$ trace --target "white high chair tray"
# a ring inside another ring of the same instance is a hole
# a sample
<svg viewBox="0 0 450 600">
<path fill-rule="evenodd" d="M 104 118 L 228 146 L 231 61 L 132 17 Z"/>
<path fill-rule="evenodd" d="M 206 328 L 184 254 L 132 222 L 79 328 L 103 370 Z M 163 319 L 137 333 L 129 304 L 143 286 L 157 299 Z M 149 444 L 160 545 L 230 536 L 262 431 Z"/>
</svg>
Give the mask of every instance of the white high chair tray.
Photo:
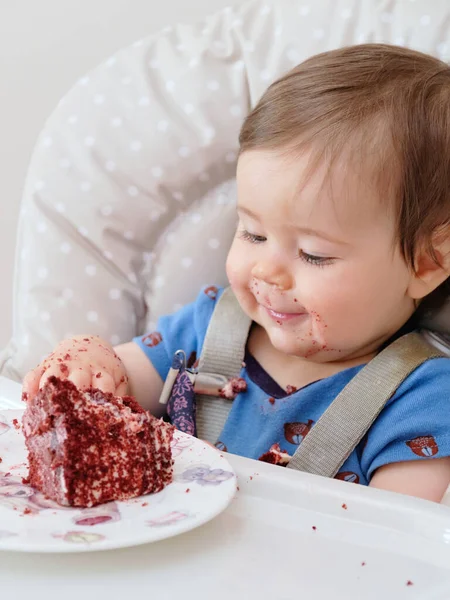
<svg viewBox="0 0 450 600">
<path fill-rule="evenodd" d="M 100 590 L 110 600 L 121 599 L 145 592 L 160 598 L 247 600 L 254 597 L 260 600 L 296 600 L 300 598 L 350 600 L 400 600 L 404 598 L 420 600 L 448 600 L 450 596 L 450 511 L 448 507 L 340 481 L 325 479 L 230 455 L 225 455 L 238 476 L 238 492 L 226 510 L 210 522 L 188 533 L 152 544 L 94 554 L 21 554 L 14 552 L 0 552 L 0 577 L 2 593 L 17 600 L 63 597 L 68 600 L 97 598 Z"/>
</svg>

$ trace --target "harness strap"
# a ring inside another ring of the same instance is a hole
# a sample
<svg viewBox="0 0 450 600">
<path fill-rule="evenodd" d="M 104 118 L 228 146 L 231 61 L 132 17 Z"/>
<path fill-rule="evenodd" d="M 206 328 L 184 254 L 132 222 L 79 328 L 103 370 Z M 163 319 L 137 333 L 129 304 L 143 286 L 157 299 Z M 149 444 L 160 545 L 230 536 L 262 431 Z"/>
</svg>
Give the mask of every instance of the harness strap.
<svg viewBox="0 0 450 600">
<path fill-rule="evenodd" d="M 414 332 L 401 337 L 392 343 L 375 357 L 349 382 L 323 414 L 302 442 L 288 464 L 289 468 L 333 478 L 342 465 L 367 432 L 383 408 L 401 384 L 413 371 L 427 360 L 442 357 L 442 353 L 428 344 L 420 334 Z"/>
<path fill-rule="evenodd" d="M 218 390 L 231 378 L 238 377 L 243 365 L 246 344 L 252 320 L 242 310 L 231 288 L 227 287 L 219 298 L 206 333 L 202 353 L 199 361 L 198 372 L 195 382 L 195 390 L 201 390 L 211 386 L 211 382 L 216 382 Z M 231 408 L 231 401 L 216 396 L 198 393 L 197 400 L 196 421 L 198 437 L 212 443 L 216 443 L 225 423 Z"/>
</svg>

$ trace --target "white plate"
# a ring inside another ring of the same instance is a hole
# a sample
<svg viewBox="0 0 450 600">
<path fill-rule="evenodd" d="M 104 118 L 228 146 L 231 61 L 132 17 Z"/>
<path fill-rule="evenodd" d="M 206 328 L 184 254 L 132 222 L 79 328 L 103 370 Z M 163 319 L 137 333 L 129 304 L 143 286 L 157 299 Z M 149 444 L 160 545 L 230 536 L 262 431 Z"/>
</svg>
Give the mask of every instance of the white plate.
<svg viewBox="0 0 450 600">
<path fill-rule="evenodd" d="M 22 482 L 22 478 L 27 475 L 26 450 L 20 426 L 23 410 L 1 410 L 0 415 L 0 529 L 0 551 L 5 549 L 26 552 L 78 552 L 102 550 L 138 545 L 174 536 L 195 528 L 210 520 L 223 511 L 235 495 L 236 487 L 236 475 L 223 454 L 199 440 L 180 432 L 175 433 L 173 444 L 174 470 L 174 481 L 161 492 L 122 502 L 113 502 L 89 509 L 62 508 L 48 500 L 41 494 Z"/>
</svg>

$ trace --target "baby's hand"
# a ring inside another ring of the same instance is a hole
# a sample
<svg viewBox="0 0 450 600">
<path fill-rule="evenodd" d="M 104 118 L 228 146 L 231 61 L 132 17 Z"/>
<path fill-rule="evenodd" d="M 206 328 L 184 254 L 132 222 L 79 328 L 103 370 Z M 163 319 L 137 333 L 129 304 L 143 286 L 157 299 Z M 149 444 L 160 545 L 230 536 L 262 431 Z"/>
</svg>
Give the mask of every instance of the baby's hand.
<svg viewBox="0 0 450 600">
<path fill-rule="evenodd" d="M 109 344 L 97 337 L 85 335 L 62 341 L 50 355 L 40 364 L 26 375 L 23 382 L 23 398 L 27 399 L 34 396 L 45 384 L 51 376 L 72 381 L 81 391 L 91 387 L 120 396 L 126 395 L 128 388 L 128 378 L 122 362 Z"/>
</svg>

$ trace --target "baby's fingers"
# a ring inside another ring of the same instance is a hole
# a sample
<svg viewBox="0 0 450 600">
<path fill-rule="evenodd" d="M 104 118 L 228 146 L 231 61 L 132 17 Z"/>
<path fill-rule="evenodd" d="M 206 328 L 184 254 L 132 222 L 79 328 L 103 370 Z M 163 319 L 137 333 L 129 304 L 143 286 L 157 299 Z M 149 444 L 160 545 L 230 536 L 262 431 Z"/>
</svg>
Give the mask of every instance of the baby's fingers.
<svg viewBox="0 0 450 600">
<path fill-rule="evenodd" d="M 70 371 L 70 372 L 67 378 L 69 380 L 81 391 L 85 390 L 91 387 L 92 383 L 92 374 L 90 369 L 86 369 L 82 367 L 78 367 Z"/>
<path fill-rule="evenodd" d="M 46 364 L 44 361 L 44 366 L 41 370 L 41 375 L 39 383 L 39 389 L 42 389 L 46 384 L 50 377 L 54 376 L 60 379 L 66 379 L 70 372 L 68 367 L 62 363 L 52 361 Z"/>
<path fill-rule="evenodd" d="M 110 374 L 104 371 L 100 371 L 93 374 L 91 382 L 92 387 L 101 390 L 102 392 L 116 394 L 116 386 L 114 380 Z"/>
<path fill-rule="evenodd" d="M 22 391 L 22 399 L 25 401 L 34 397 L 37 393 L 39 389 L 39 385 L 42 375 L 43 368 L 39 366 L 32 370 L 27 373 L 23 380 Z"/>
<path fill-rule="evenodd" d="M 129 394 L 128 386 L 128 378 L 125 376 L 117 386 L 116 390 L 115 395 L 121 397 Z"/>
</svg>

